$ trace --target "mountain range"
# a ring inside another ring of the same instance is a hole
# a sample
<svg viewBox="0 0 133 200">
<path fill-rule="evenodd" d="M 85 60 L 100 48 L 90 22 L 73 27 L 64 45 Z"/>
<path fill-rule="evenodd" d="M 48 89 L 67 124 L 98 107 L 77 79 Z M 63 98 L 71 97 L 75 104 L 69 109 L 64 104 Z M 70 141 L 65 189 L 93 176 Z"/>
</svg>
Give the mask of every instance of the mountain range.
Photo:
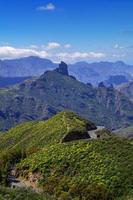
<svg viewBox="0 0 133 200">
<path fill-rule="evenodd" d="M 6 130 L 18 124 L 26 121 L 46 119 L 50 117 L 63 110 L 71 110 L 79 114 L 84 117 L 93 121 L 98 125 L 103 125 L 111 129 L 113 129 L 128 126 L 133 124 L 133 103 L 129 99 L 112 87 L 107 87 L 101 82 L 98 87 L 94 87 L 90 84 L 85 84 L 79 81 L 74 77 L 68 74 L 68 69 L 66 64 L 62 62 L 56 70 L 46 72 L 38 78 L 28 80 L 12 88 L 2 89 L 0 91 L 0 130 Z"/>
<path fill-rule="evenodd" d="M 98 62 L 92 63 L 82 62 L 78 62 L 74 64 L 69 64 L 68 69 L 70 74 L 74 76 L 80 81 L 86 83 L 91 83 L 96 86 L 99 82 L 107 80 L 111 76 L 121 75 L 125 78 L 122 83 L 124 83 L 126 78 L 126 80 L 130 81 L 128 80 L 133 80 L 133 67 L 132 65 L 128 65 L 121 61 L 119 61 L 114 63 L 110 62 Z M 0 63 L 0 76 L 5 77 L 21 77 L 26 76 L 24 77 L 35 76 L 39 76 L 48 70 L 52 70 L 56 68 L 57 68 L 58 65 L 47 59 L 43 59 L 38 57 L 30 56 L 31 57 L 19 58 L 21 59 L 5 60 L 1 60 Z"/>
<path fill-rule="evenodd" d="M 3 77 L 21 77 L 26 76 L 24 77 L 31 76 L 38 76 L 45 72 L 44 71 L 56 68 L 57 64 L 55 64 L 51 61 L 47 59 L 43 59 L 38 57 L 30 56 L 31 57 L 26 57 L 18 59 L 6 60 L 1 60 L 0 63 L 0 76 Z"/>
</svg>

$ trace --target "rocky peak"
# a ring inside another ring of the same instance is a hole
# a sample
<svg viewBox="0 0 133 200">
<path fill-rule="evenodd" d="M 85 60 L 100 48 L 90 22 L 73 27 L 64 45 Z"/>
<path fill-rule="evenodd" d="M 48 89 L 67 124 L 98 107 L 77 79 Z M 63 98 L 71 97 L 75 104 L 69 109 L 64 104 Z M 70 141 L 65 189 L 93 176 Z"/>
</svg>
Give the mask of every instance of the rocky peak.
<svg viewBox="0 0 133 200">
<path fill-rule="evenodd" d="M 101 82 L 98 84 L 98 88 L 106 88 L 106 87 L 103 82 Z"/>
<path fill-rule="evenodd" d="M 56 69 L 57 72 L 67 76 L 69 75 L 68 72 L 68 68 L 67 64 L 62 61 L 61 62 L 59 65 L 59 68 Z"/>
</svg>

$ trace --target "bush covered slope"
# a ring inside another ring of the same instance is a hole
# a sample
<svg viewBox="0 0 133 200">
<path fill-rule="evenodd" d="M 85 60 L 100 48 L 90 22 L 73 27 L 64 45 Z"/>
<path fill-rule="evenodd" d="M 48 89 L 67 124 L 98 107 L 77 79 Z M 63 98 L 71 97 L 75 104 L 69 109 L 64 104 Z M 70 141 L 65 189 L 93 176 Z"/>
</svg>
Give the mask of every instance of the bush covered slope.
<svg viewBox="0 0 133 200">
<path fill-rule="evenodd" d="M 30 185 L 38 188 L 39 186 L 43 190 L 45 194 L 52 197 L 52 199 L 67 200 L 118 200 L 131 200 L 133 196 L 132 184 L 133 182 L 133 147 L 130 140 L 126 140 L 112 136 L 109 132 L 104 130 L 97 133 L 104 136 L 98 139 L 93 139 L 85 138 L 88 131 L 96 129 L 95 125 L 91 122 L 83 119 L 77 115 L 69 111 L 65 111 L 58 114 L 46 121 L 29 122 L 13 128 L 5 134 L 0 136 L 0 152 L 1 150 L 0 159 L 1 166 L 0 173 L 0 180 L 5 182 L 11 167 L 16 165 L 16 176 L 26 181 Z M 69 141 L 65 142 L 64 138 L 69 135 Z M 12 196 L 13 191 L 8 191 Z M 40 198 L 46 199 L 45 196 Z"/>
<path fill-rule="evenodd" d="M 15 189 L 13 190 L 9 188 L 1 187 L 0 188 L 0 200 L 53 200 L 53 199 L 45 195 L 41 195 L 37 194 L 29 189 L 28 190 L 24 189 Z"/>
<path fill-rule="evenodd" d="M 60 113 L 45 121 L 41 121 L 29 122 L 19 125 L 14 128 L 13 128 L 6 133 L 0 135 L 0 150 L 15 148 L 22 148 L 26 150 L 26 152 L 27 152 L 34 148 L 36 149 L 44 147 L 46 145 L 50 145 L 58 143 L 63 139 L 65 135 L 68 135 L 72 133 L 74 136 L 74 133 L 78 133 L 78 135 L 82 137 L 88 130 L 92 130 L 96 128 L 95 124 L 76 115 L 75 113 L 67 111 L 63 111 L 65 112 L 60 112 Z"/>
<path fill-rule="evenodd" d="M 11 164 L 15 162 L 17 162 L 21 159 L 22 159 L 46 146 L 48 146 L 56 144 L 62 142 L 62 141 L 66 135 L 71 135 L 71 140 L 75 139 L 75 134 L 79 136 L 78 140 L 79 139 L 85 138 L 82 136 L 86 136 L 87 131 L 90 130 L 96 129 L 96 126 L 91 122 L 87 120 L 85 120 L 72 112 L 67 111 L 63 112 L 62 112 L 57 115 L 46 121 L 42 121 L 30 122 L 23 124 L 17 126 L 17 127 L 13 128 L 6 133 L 0 135 L 0 160 L 1 168 L 5 168 L 6 165 L 7 170 L 9 169 Z"/>
<path fill-rule="evenodd" d="M 18 170 L 20 175 L 26 177 L 24 178 L 29 178 L 29 175 L 36 173 L 41 173 L 41 177 L 39 181 L 40 186 L 44 189 L 44 191 L 57 197 L 61 199 L 65 196 L 69 199 L 87 199 L 85 200 L 94 199 L 116 199 L 119 197 L 122 199 L 126 200 L 128 195 L 133 197 L 132 182 L 133 184 L 133 146 L 127 141 L 121 139 L 111 138 L 110 139 L 100 140 L 84 141 L 67 143 L 63 144 L 54 145 L 48 148 L 45 148 L 37 153 L 26 159 L 21 162 L 18 166 Z"/>
</svg>

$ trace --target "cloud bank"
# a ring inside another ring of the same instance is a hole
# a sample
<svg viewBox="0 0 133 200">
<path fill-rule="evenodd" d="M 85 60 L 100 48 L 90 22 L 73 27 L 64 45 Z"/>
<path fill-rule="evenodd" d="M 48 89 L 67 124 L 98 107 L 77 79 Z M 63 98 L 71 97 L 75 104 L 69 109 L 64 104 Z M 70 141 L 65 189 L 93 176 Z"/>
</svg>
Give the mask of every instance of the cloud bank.
<svg viewBox="0 0 133 200">
<path fill-rule="evenodd" d="M 24 57 L 33 56 L 37 56 L 45 58 L 49 56 L 49 55 L 46 51 L 42 50 L 43 51 L 38 51 L 33 49 L 23 48 L 17 48 L 10 46 L 4 46 L 0 47 L 0 59 L 11 59 Z"/>
<path fill-rule="evenodd" d="M 67 62 L 72 61 L 81 60 L 96 59 L 100 59 L 105 58 L 106 55 L 104 53 L 94 52 L 74 52 L 70 53 L 60 53 L 56 54 L 56 57 L 60 59 L 60 60 L 69 61 Z"/>
<path fill-rule="evenodd" d="M 37 56 L 43 58 L 52 59 L 50 60 L 58 61 L 63 60 L 69 62 L 81 60 L 97 59 L 101 59 L 106 57 L 107 56 L 103 53 L 99 52 L 64 52 L 66 48 L 66 50 L 70 48 L 70 45 L 67 44 L 66 46 L 64 45 L 61 46 L 59 43 L 55 43 L 51 42 L 52 43 L 48 43 L 48 45 L 40 47 L 36 45 L 32 45 L 28 48 L 18 48 L 11 46 L 0 46 L 0 59 L 13 59 L 25 57 L 32 56 Z M 51 50 L 56 49 L 58 50 L 54 50 L 54 52 Z"/>
</svg>

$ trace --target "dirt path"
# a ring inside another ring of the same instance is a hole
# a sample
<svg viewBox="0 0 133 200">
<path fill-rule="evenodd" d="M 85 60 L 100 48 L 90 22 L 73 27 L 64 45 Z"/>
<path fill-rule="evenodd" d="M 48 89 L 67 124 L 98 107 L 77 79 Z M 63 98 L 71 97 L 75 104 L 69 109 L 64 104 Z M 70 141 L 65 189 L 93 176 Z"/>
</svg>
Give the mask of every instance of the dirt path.
<svg viewBox="0 0 133 200">
<path fill-rule="evenodd" d="M 89 131 L 88 132 L 89 135 L 91 139 L 97 139 L 97 135 L 96 132 L 98 131 L 100 131 L 106 128 L 103 126 L 97 126 L 97 129 Z"/>
<path fill-rule="evenodd" d="M 70 129 L 70 128 L 66 122 L 65 119 L 65 115 L 63 115 L 62 120 L 65 126 L 66 126 L 67 132 L 68 134 Z"/>
</svg>

